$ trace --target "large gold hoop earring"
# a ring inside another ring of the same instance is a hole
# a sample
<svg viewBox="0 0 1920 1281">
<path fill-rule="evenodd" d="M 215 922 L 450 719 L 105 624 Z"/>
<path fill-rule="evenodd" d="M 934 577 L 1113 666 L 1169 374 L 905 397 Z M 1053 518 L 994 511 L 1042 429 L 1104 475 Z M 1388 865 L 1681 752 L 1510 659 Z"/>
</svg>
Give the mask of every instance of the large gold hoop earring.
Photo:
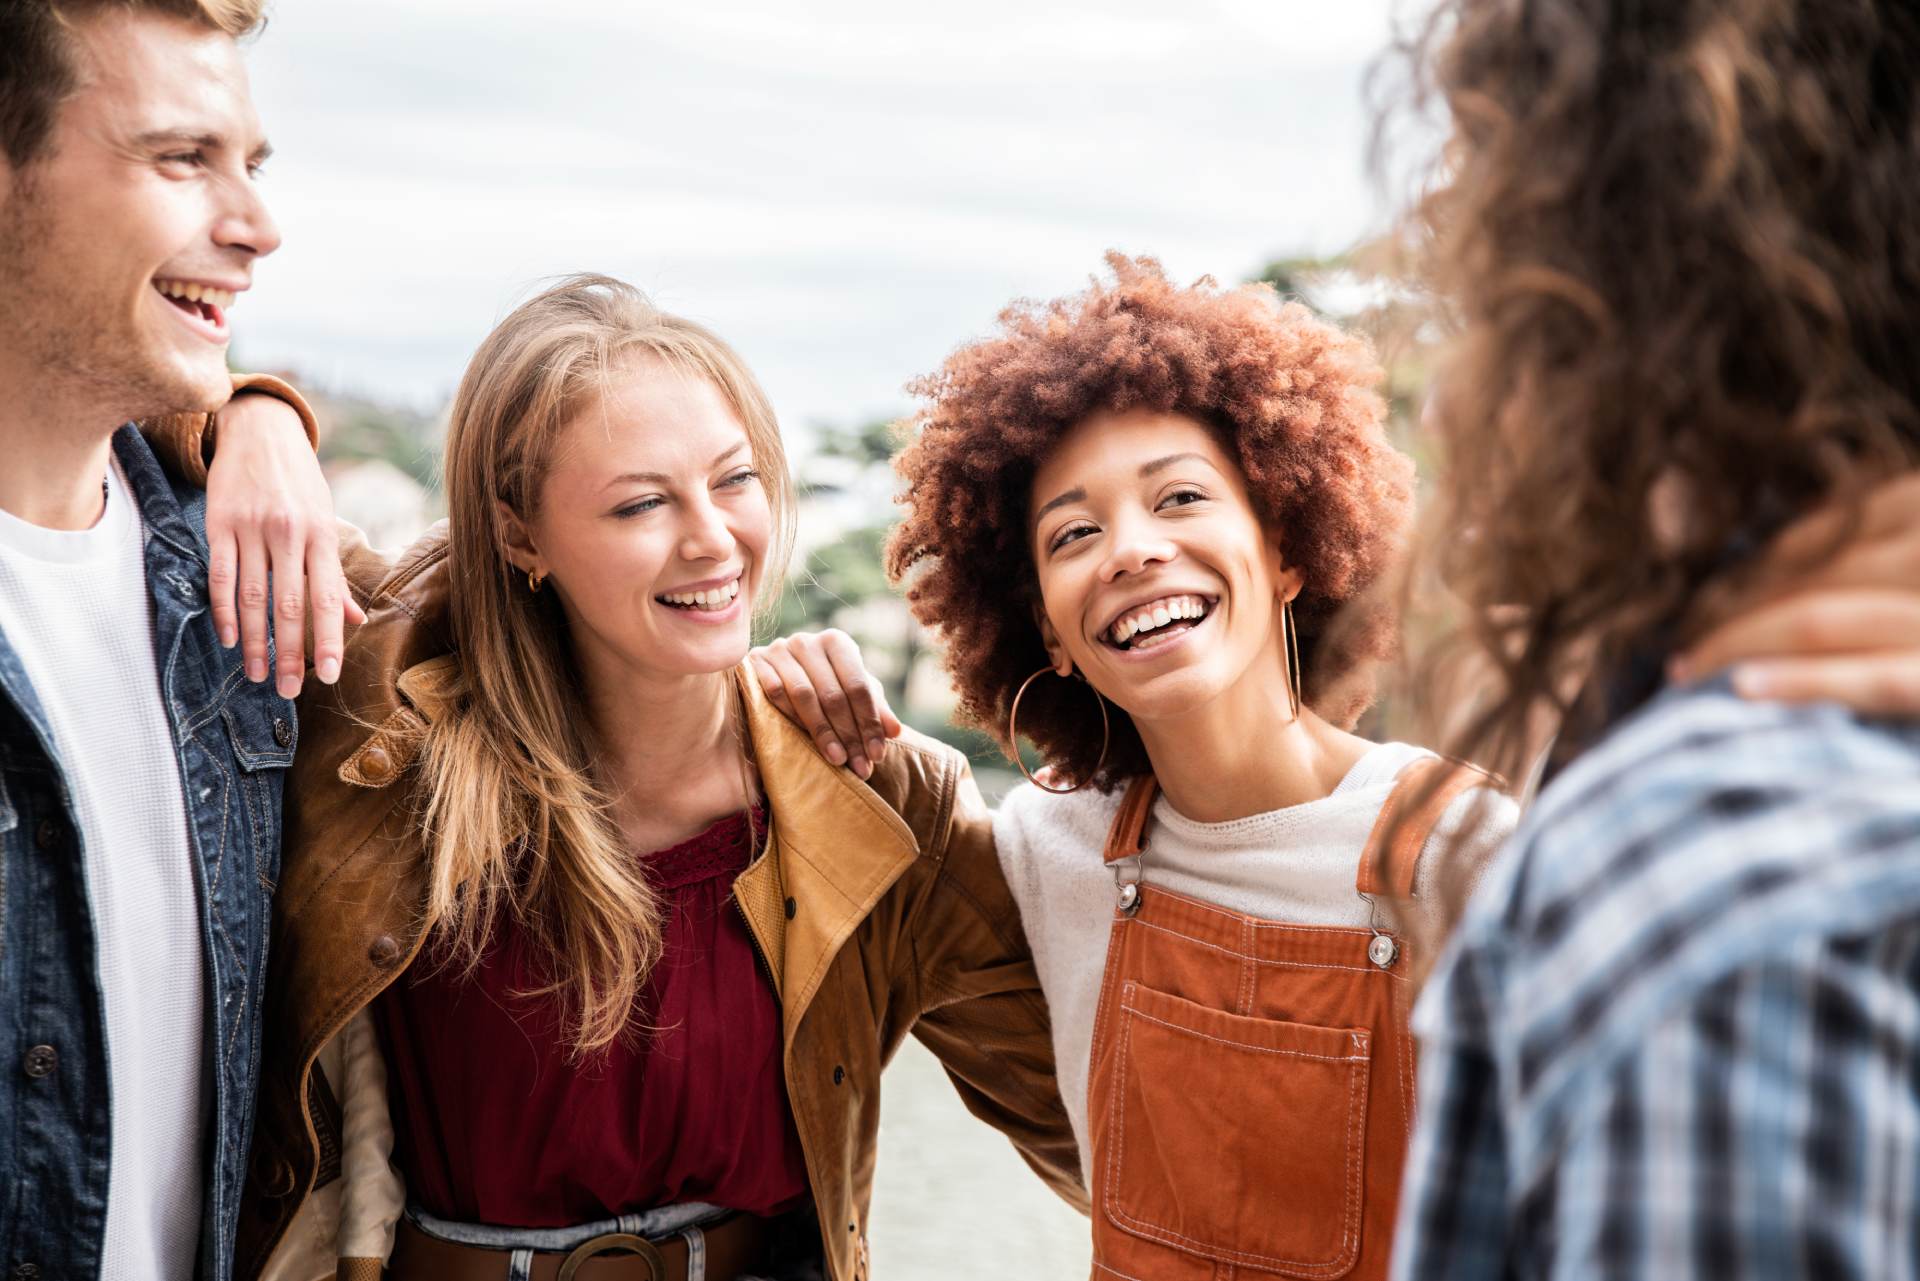
<svg viewBox="0 0 1920 1281">
<path fill-rule="evenodd" d="M 1286 668 L 1285 672 L 1292 715 L 1293 720 L 1298 720 L 1301 707 L 1301 691 L 1303 675 L 1299 659 L 1297 626 L 1293 618 L 1292 603 L 1289 599 L 1283 602 L 1283 645 L 1285 649 Z"/>
<path fill-rule="evenodd" d="M 1101 713 L 1103 725 L 1103 742 L 1099 760 L 1086 778 L 1069 787 L 1059 788 L 1048 786 L 1028 771 L 1020 755 L 1017 728 L 1017 716 L 1020 703 L 1031 684 L 1041 676 L 1054 673 L 1052 667 L 1044 667 L 1028 677 L 1017 691 L 1010 709 L 1008 737 L 1012 747 L 1016 765 L 1029 782 L 1049 793 L 1063 795 L 1078 791 L 1099 774 L 1109 750 L 1111 727 L 1104 697 L 1094 691 Z"/>
</svg>

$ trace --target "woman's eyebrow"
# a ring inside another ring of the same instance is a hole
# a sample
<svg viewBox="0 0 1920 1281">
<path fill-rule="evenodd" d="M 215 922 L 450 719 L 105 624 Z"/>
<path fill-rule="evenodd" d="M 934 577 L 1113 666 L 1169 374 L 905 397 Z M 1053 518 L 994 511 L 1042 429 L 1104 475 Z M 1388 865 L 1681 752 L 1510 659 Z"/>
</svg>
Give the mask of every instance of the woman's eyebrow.
<svg viewBox="0 0 1920 1281">
<path fill-rule="evenodd" d="M 1197 461 L 1210 467 L 1214 466 L 1210 460 L 1198 452 L 1184 452 L 1149 461 L 1140 468 L 1138 473 L 1143 479 L 1182 461 Z M 1087 495 L 1084 488 L 1076 487 L 1065 492 L 1050 500 L 1035 511 L 1032 522 L 1036 526 L 1049 511 L 1068 503 L 1084 501 Z"/>
<path fill-rule="evenodd" d="M 628 483 L 653 484 L 670 484 L 674 478 L 666 474 L 657 472 L 632 472 L 622 474 L 609 480 L 603 488 L 611 488 L 617 485 Z M 729 447 L 709 464 L 708 470 L 712 470 L 747 447 L 748 442 L 742 442 Z"/>
<path fill-rule="evenodd" d="M 1145 478 L 1181 461 L 1197 461 L 1212 467 L 1211 461 L 1201 454 L 1194 452 L 1186 452 L 1167 456 L 1146 463 L 1139 470 L 1140 477 Z"/>
<path fill-rule="evenodd" d="M 1084 488 L 1076 487 L 1055 497 L 1036 510 L 1031 522 L 1036 526 L 1047 513 L 1059 507 L 1070 503 L 1083 501 L 1088 497 Z"/>
</svg>

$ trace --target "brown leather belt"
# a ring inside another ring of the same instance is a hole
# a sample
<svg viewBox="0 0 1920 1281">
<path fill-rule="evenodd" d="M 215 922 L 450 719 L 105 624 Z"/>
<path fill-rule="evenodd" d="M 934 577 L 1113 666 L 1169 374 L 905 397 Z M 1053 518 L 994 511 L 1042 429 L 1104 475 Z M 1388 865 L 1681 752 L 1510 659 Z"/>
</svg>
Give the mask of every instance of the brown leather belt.
<svg viewBox="0 0 1920 1281">
<path fill-rule="evenodd" d="M 589 1240 L 571 1251 L 535 1251 L 530 1275 L 533 1281 L 688 1281 L 689 1246 L 680 1235 L 652 1242 L 629 1234 L 610 1233 Z M 511 1250 L 455 1244 L 427 1234 L 408 1219 L 401 1219 L 386 1276 L 392 1281 L 504 1281 L 508 1274 Z M 769 1220 L 738 1213 L 731 1218 L 700 1228 L 705 1241 L 705 1281 L 728 1281 L 766 1267 L 770 1261 L 772 1230 Z"/>
</svg>

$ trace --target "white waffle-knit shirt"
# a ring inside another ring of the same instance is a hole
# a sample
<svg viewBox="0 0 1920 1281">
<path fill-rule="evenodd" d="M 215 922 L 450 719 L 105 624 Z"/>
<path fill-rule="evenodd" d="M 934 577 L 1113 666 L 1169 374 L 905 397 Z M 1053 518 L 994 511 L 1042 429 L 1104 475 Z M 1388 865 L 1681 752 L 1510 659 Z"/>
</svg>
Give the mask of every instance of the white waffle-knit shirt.
<svg viewBox="0 0 1920 1281">
<path fill-rule="evenodd" d="M 108 1050 L 111 1129 L 109 1192 L 101 1277 L 106 1281 L 192 1281 L 201 1219 L 209 1096 L 204 1060 L 207 1035 L 200 914 L 179 766 L 159 679 L 144 556 L 145 530 L 116 462 L 109 476 L 104 514 L 94 527 L 81 531 L 46 530 L 0 510 L 0 633 L 18 657 L 46 717 L 79 826 L 80 862 L 92 911 Z"/>
</svg>

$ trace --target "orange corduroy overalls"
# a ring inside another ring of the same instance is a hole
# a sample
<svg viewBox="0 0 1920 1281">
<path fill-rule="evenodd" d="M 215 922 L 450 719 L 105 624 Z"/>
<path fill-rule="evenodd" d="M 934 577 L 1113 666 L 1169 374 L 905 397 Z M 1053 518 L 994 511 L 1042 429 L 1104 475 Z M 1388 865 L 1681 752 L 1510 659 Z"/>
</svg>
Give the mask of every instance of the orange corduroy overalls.
<svg viewBox="0 0 1920 1281">
<path fill-rule="evenodd" d="M 1254 1281 L 1257 1277 L 1384 1279 L 1414 1104 L 1415 1049 L 1409 1029 L 1408 943 L 1382 928 L 1327 927 L 1266 921 L 1140 882 L 1146 826 L 1158 785 L 1148 775 L 1132 782 L 1110 832 L 1104 859 L 1115 868 L 1119 891 L 1093 1036 L 1088 1101 L 1094 1281 Z M 1358 862 L 1356 892 L 1410 898 L 1422 845 L 1451 800 L 1486 776 L 1439 758 L 1424 758 L 1402 771 Z"/>
</svg>

